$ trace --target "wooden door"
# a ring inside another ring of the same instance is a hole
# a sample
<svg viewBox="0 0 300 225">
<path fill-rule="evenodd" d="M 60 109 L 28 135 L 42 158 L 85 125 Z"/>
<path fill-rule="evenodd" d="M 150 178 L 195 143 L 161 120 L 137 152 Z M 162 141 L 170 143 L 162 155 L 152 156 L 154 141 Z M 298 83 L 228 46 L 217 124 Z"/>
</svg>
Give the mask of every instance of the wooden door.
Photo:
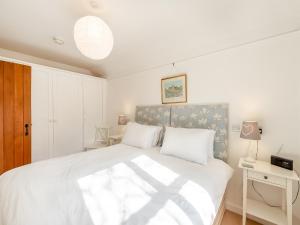
<svg viewBox="0 0 300 225">
<path fill-rule="evenodd" d="M 0 174 L 8 170 L 27 164 L 31 162 L 31 67 L 18 64 L 0 61 Z"/>
</svg>

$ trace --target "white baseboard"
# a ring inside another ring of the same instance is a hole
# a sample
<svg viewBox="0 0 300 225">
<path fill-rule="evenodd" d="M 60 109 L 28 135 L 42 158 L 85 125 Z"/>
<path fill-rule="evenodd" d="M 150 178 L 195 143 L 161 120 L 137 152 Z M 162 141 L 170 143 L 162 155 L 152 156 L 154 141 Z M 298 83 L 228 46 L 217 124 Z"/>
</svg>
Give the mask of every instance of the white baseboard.
<svg viewBox="0 0 300 225">
<path fill-rule="evenodd" d="M 242 206 L 228 201 L 227 202 L 226 200 L 225 205 L 226 210 L 228 210 L 240 215 L 242 215 Z M 250 218 L 252 220 L 265 225 L 274 225 L 271 223 L 269 223 L 256 217 L 250 215 L 246 217 Z M 293 224 L 297 225 L 300 224 L 300 219 L 294 216 L 293 217 Z"/>
<path fill-rule="evenodd" d="M 236 204 L 228 201 L 226 201 L 225 204 L 225 208 L 228 210 L 240 215 L 242 215 L 242 206 Z"/>
</svg>

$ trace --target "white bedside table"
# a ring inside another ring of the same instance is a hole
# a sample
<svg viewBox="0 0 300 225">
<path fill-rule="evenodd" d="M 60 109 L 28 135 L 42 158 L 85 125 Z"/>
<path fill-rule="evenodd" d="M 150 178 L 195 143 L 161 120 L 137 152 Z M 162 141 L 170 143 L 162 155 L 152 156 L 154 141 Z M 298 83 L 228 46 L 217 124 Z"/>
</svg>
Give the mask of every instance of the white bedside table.
<svg viewBox="0 0 300 225">
<path fill-rule="evenodd" d="M 260 161 L 256 161 L 256 163 L 251 164 L 254 168 L 249 168 L 242 165 L 243 163 L 250 164 L 245 162 L 242 157 L 239 162 L 239 168 L 243 169 L 243 225 L 246 225 L 246 213 L 255 216 L 269 222 L 280 225 L 292 225 L 292 182 L 300 180 L 295 172 L 272 165 L 268 162 Z M 281 208 L 270 207 L 266 204 L 262 202 L 250 199 L 247 196 L 247 186 L 248 180 L 251 180 L 282 188 L 282 204 Z"/>
<path fill-rule="evenodd" d="M 95 142 L 97 143 L 94 143 L 90 145 L 84 147 L 84 151 L 87 151 L 96 149 L 103 148 L 109 146 L 107 144 L 101 143 Z"/>
<path fill-rule="evenodd" d="M 109 136 L 109 145 L 114 145 L 112 144 L 120 143 L 122 141 L 123 135 L 121 134 L 116 134 L 118 135 L 113 135 Z"/>
</svg>

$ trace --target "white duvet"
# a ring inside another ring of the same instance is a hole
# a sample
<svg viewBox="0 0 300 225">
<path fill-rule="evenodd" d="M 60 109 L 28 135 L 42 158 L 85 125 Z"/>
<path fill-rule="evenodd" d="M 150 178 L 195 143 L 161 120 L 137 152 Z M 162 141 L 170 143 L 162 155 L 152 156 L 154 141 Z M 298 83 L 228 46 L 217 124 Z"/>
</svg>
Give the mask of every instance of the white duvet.
<svg viewBox="0 0 300 225">
<path fill-rule="evenodd" d="M 12 170 L 0 176 L 0 225 L 118 225 L 122 224 L 133 225 L 212 225 L 228 181 L 232 174 L 232 169 L 226 164 L 219 160 L 210 160 L 206 166 L 186 161 L 171 156 L 161 155 L 157 149 L 143 150 L 120 144 L 106 148 L 35 163 Z"/>
</svg>

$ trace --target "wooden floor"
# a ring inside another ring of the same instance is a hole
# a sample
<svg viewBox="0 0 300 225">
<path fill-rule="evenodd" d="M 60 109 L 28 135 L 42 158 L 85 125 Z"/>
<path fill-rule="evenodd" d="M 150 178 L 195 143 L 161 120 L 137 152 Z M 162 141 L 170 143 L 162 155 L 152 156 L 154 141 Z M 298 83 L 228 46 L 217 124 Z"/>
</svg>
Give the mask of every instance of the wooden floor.
<svg viewBox="0 0 300 225">
<path fill-rule="evenodd" d="M 223 218 L 221 225 L 241 225 L 242 223 L 242 218 L 241 216 L 230 211 L 226 210 L 224 215 Z M 262 225 L 258 223 L 251 220 L 247 220 L 247 225 Z"/>
</svg>

